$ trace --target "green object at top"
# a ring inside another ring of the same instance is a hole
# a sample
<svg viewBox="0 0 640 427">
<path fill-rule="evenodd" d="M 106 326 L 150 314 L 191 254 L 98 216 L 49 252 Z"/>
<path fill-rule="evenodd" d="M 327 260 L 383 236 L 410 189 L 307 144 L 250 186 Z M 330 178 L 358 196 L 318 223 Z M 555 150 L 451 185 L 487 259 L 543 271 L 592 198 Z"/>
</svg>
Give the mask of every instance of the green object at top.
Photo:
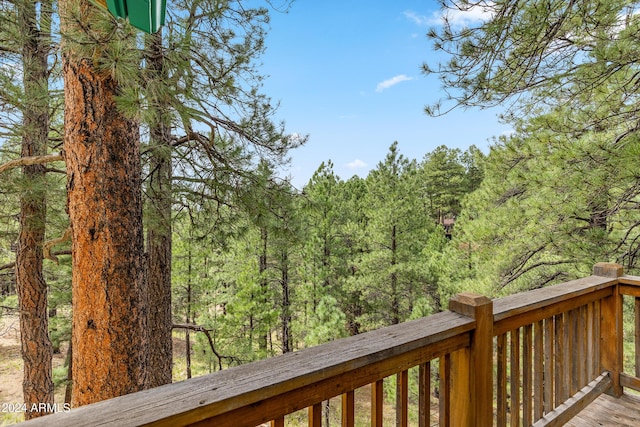
<svg viewBox="0 0 640 427">
<path fill-rule="evenodd" d="M 135 27 L 150 34 L 157 32 L 161 26 L 165 24 L 166 0 L 107 0 L 107 7 L 111 14 L 117 17 L 128 18 L 130 23 Z"/>
</svg>

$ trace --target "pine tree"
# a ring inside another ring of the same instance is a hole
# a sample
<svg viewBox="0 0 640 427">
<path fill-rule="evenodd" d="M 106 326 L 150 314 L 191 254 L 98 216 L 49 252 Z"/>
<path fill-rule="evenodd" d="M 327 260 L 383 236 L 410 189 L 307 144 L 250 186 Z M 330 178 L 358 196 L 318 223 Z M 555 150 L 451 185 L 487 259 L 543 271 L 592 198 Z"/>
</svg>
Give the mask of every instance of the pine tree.
<svg viewBox="0 0 640 427">
<path fill-rule="evenodd" d="M 122 113 L 115 104 L 125 81 L 134 81 L 138 56 L 133 47 L 134 37 L 131 29 L 115 26 L 115 22 L 105 19 L 104 13 L 87 2 L 60 1 L 59 5 L 63 43 L 63 69 L 65 92 L 64 150 L 67 167 L 68 211 L 72 230 L 73 272 L 73 380 L 72 403 L 74 407 L 141 390 L 147 386 L 148 347 L 146 266 L 144 260 L 142 217 L 140 142 L 138 122 Z M 113 55 L 120 55 L 118 63 L 110 59 Z"/>
<path fill-rule="evenodd" d="M 410 161 L 398 152 L 397 143 L 393 143 L 384 161 L 379 163 L 377 168 L 370 173 L 366 180 L 367 190 L 365 201 L 367 219 L 366 234 L 368 252 L 362 259 L 360 267 L 362 272 L 357 279 L 357 286 L 362 293 L 362 297 L 370 306 L 365 312 L 371 327 L 398 323 L 407 319 L 412 310 L 413 299 L 418 294 L 426 293 L 427 289 L 420 289 L 421 273 L 418 267 L 421 252 L 428 236 L 435 226 L 427 221 L 425 209 L 420 200 L 416 183 L 417 173 L 417 165 L 415 161 Z"/>
<path fill-rule="evenodd" d="M 48 331 L 47 288 L 43 274 L 43 245 L 45 237 L 46 207 L 46 192 L 45 167 L 40 164 L 23 166 L 22 173 L 26 188 L 21 197 L 20 228 L 16 257 L 16 280 L 20 311 L 21 346 L 24 367 L 23 394 L 27 410 L 24 417 L 28 419 L 46 414 L 46 412 L 31 411 L 32 405 L 40 403 L 53 404 L 52 357 L 52 347 Z M 51 46 L 51 2 L 42 2 L 38 18 L 36 3 L 28 1 L 21 1 L 16 4 L 22 51 L 22 65 L 24 96 L 22 104 L 22 157 L 42 156 L 46 154 L 49 130 L 49 69 L 48 64 Z"/>
</svg>

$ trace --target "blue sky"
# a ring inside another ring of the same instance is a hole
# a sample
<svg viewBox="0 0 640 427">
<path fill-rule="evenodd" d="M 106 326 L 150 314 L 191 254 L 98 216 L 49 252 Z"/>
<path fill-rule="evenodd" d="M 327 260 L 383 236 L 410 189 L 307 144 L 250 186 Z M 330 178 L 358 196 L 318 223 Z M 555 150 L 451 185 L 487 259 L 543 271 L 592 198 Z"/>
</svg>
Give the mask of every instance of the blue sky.
<svg viewBox="0 0 640 427">
<path fill-rule="evenodd" d="M 288 133 L 309 134 L 308 144 L 291 152 L 291 164 L 286 172 L 296 187 L 301 188 L 322 162 L 331 159 L 339 176 L 346 180 L 354 174 L 364 176 L 384 158 L 390 145 L 397 140 L 401 154 L 420 160 L 427 153 L 442 144 L 463 149 L 473 144 L 487 152 L 490 138 L 508 132 L 509 128 L 497 120 L 498 110 L 456 110 L 443 117 L 431 118 L 424 113 L 424 106 L 442 97 L 439 80 L 433 76 L 427 77 L 420 72 L 422 63 L 436 64 L 438 60 L 426 35 L 429 28 L 438 25 L 439 8 L 435 1 L 416 1 L 400 0 L 377 2 L 358 0 L 331 1 L 297 0 L 287 13 L 273 12 L 270 31 L 266 41 L 267 50 L 262 59 L 262 72 L 268 76 L 263 89 L 265 94 L 281 104 L 275 118 L 285 121 Z M 452 17 L 459 20 L 477 18 L 478 13 Z"/>
</svg>

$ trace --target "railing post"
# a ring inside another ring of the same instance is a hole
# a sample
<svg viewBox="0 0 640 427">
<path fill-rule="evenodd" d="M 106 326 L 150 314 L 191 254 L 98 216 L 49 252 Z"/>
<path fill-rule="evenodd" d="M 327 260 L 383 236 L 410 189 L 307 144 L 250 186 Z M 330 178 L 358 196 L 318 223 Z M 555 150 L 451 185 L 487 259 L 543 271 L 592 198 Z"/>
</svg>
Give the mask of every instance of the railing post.
<svg viewBox="0 0 640 427">
<path fill-rule="evenodd" d="M 460 350 L 452 354 L 451 386 L 451 403 L 454 408 L 450 413 L 457 419 L 452 421 L 452 425 L 490 427 L 493 423 L 493 302 L 487 297 L 471 293 L 459 293 L 449 301 L 449 310 L 476 319 L 476 326 L 471 337 L 471 345 L 469 349 Z"/>
<path fill-rule="evenodd" d="M 600 329 L 601 333 L 600 342 L 600 371 L 609 371 L 612 379 L 612 389 L 607 393 L 619 398 L 623 393 L 620 381 L 620 374 L 622 370 L 623 362 L 623 341 L 622 318 L 622 296 L 619 292 L 618 286 L 616 286 L 612 295 L 602 300 L 601 305 Z M 593 275 L 612 278 L 617 278 L 623 275 L 623 268 L 620 264 L 606 263 L 598 263 L 594 266 Z"/>
</svg>

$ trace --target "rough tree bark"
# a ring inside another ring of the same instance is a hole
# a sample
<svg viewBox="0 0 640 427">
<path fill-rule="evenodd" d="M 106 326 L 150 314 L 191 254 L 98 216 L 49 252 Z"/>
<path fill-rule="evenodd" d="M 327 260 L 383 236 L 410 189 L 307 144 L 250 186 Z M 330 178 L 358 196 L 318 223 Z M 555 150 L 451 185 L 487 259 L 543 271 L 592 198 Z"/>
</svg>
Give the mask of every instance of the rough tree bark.
<svg viewBox="0 0 640 427">
<path fill-rule="evenodd" d="M 147 192 L 149 199 L 147 241 L 147 247 L 149 258 L 149 321 L 150 341 L 149 364 L 149 386 L 154 387 L 172 382 L 172 324 L 171 301 L 171 269 L 172 235 L 171 210 L 172 194 L 171 186 L 172 174 L 171 151 L 171 132 L 168 106 L 154 87 L 150 88 L 151 107 L 156 111 L 156 121 L 150 124 L 151 153 L 150 158 L 150 174 Z M 146 55 L 147 71 L 151 82 L 160 82 L 167 74 L 164 65 L 164 54 L 162 46 L 162 29 L 147 38 Z"/>
<path fill-rule="evenodd" d="M 67 169 L 68 212 L 72 229 L 73 345 L 72 365 L 73 369 L 72 406 L 76 407 L 144 389 L 147 385 L 148 334 L 147 327 L 147 289 L 142 220 L 141 172 L 138 123 L 118 112 L 115 102 L 119 87 L 108 72 L 98 72 L 94 67 L 95 58 L 82 58 L 69 39 L 64 39 L 63 71 L 65 90 L 64 151 Z M 71 0 L 61 0 L 59 4 L 63 35 L 85 30 L 78 27 L 78 20 L 69 19 L 71 9 L 79 7 Z M 80 2 L 80 12 L 86 17 L 95 12 L 95 6 Z"/>
<path fill-rule="evenodd" d="M 52 346 L 48 333 L 47 286 L 43 276 L 43 244 L 45 236 L 46 205 L 45 200 L 45 167 L 40 164 L 28 164 L 21 168 L 25 186 L 21 199 L 20 228 L 15 267 L 20 313 L 21 350 L 24 363 L 23 392 L 26 407 L 25 418 L 29 419 L 47 414 L 47 411 L 31 410 L 33 404 L 38 409 L 40 403 L 54 404 L 54 388 L 52 378 Z M 37 22 L 35 2 L 21 1 L 17 3 L 23 47 L 22 55 L 24 98 L 23 108 L 22 157 L 41 156 L 46 154 L 49 126 L 48 83 L 48 59 L 50 46 L 47 23 Z M 51 2 L 44 2 L 41 6 L 41 21 L 50 16 Z"/>
</svg>

